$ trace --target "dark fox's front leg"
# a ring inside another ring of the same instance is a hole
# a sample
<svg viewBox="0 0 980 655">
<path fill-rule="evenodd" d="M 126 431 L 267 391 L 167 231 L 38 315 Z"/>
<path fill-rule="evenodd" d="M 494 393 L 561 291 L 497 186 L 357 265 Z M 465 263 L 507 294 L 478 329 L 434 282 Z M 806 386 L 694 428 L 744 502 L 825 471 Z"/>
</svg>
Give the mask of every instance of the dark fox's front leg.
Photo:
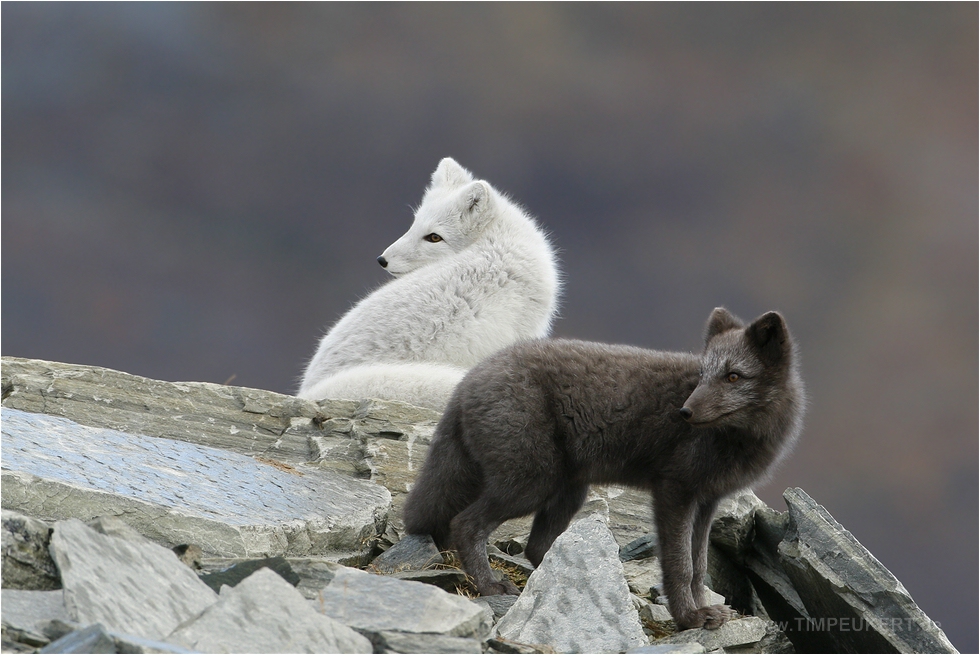
<svg viewBox="0 0 980 655">
<path fill-rule="evenodd" d="M 714 514 L 718 504 L 718 499 L 702 503 L 697 506 L 691 539 L 692 549 L 692 577 L 691 584 L 692 596 L 696 607 L 707 610 L 716 610 L 706 618 L 703 627 L 708 628 L 716 628 L 735 616 L 735 612 L 726 605 L 716 605 L 705 607 L 704 594 L 704 582 L 707 566 L 710 529 Z"/>
<path fill-rule="evenodd" d="M 706 562 L 707 530 L 710 526 L 710 514 L 706 520 L 701 518 L 698 504 L 677 490 L 665 486 L 655 491 L 654 510 L 660 545 L 661 561 L 664 577 L 664 587 L 668 600 L 670 612 L 680 629 L 697 628 L 717 628 L 732 616 L 731 609 L 724 605 L 700 607 L 703 602 L 703 590 L 704 568 L 695 576 L 695 566 Z M 697 601 L 693 589 L 695 579 L 699 580 Z M 691 551 L 696 543 L 699 549 L 698 554 Z"/>
</svg>

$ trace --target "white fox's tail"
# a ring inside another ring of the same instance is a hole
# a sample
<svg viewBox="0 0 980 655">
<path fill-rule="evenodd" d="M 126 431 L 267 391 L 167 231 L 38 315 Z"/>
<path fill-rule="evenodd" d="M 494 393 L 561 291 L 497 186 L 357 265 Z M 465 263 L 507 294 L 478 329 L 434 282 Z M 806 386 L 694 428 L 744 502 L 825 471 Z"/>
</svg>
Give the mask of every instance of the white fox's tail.
<svg viewBox="0 0 980 655">
<path fill-rule="evenodd" d="M 366 398 L 377 398 L 387 400 L 398 400 L 422 407 L 443 411 L 455 387 L 466 373 L 465 369 L 447 365 L 424 363 L 400 363 L 396 364 L 372 364 L 348 368 L 318 382 L 310 388 L 299 393 L 298 397 L 315 400 L 326 399 L 339 399 L 360 400 Z"/>
</svg>

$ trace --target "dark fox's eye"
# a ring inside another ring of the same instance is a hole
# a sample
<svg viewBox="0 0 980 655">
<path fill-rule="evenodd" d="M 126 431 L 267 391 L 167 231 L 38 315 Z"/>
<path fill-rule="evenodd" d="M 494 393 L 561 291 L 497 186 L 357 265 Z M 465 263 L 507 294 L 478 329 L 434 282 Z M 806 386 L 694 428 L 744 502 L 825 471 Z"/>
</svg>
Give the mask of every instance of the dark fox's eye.
<svg viewBox="0 0 980 655">
<path fill-rule="evenodd" d="M 733 383 L 739 380 L 740 379 L 740 375 L 738 373 L 732 372 L 727 375 L 726 380 L 729 382 Z"/>
<path fill-rule="evenodd" d="M 431 233 L 423 237 L 423 239 L 431 243 L 437 243 L 443 241 L 443 238 L 439 235 L 435 233 Z"/>
</svg>

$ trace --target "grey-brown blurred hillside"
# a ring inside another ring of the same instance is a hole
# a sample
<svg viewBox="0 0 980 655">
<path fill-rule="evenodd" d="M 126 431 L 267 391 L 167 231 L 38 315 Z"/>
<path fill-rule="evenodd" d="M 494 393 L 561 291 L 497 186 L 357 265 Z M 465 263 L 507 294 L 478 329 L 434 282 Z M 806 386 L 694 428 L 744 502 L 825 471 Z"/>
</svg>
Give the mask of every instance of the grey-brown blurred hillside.
<svg viewBox="0 0 980 655">
<path fill-rule="evenodd" d="M 777 508 L 787 485 L 805 487 L 892 570 L 962 651 L 978 649 L 978 4 L 134 4 L 2 3 L 2 354 L 110 367 L 160 379 L 224 382 L 290 392 L 324 328 L 386 277 L 374 258 L 406 229 L 437 160 L 447 154 L 517 199 L 542 221 L 560 249 L 566 284 L 558 335 L 662 348 L 698 349 L 703 321 L 721 303 L 748 319 L 768 309 L 783 310 L 801 343 L 811 402 L 805 435 L 795 454 L 759 494 Z"/>
</svg>

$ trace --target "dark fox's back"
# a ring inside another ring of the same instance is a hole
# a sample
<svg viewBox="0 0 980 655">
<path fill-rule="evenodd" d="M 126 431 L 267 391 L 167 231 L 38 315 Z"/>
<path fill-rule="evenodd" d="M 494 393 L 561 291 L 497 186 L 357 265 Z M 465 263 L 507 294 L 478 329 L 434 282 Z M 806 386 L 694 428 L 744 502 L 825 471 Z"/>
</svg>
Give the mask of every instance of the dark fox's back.
<svg viewBox="0 0 980 655">
<path fill-rule="evenodd" d="M 550 441 L 563 452 L 563 460 L 569 467 L 583 470 L 593 482 L 617 480 L 639 484 L 652 473 L 663 449 L 672 449 L 676 440 L 692 432 L 677 412 L 698 382 L 698 358 L 690 354 L 647 350 L 629 346 L 609 345 L 562 339 L 545 339 L 522 342 L 495 354 L 473 369 L 464 379 L 453 402 L 458 402 L 466 422 L 501 426 L 518 415 L 528 424 L 524 430 L 495 429 L 494 438 L 506 441 L 536 439 Z M 508 445 L 498 442 L 495 447 L 504 448 Z"/>
</svg>

